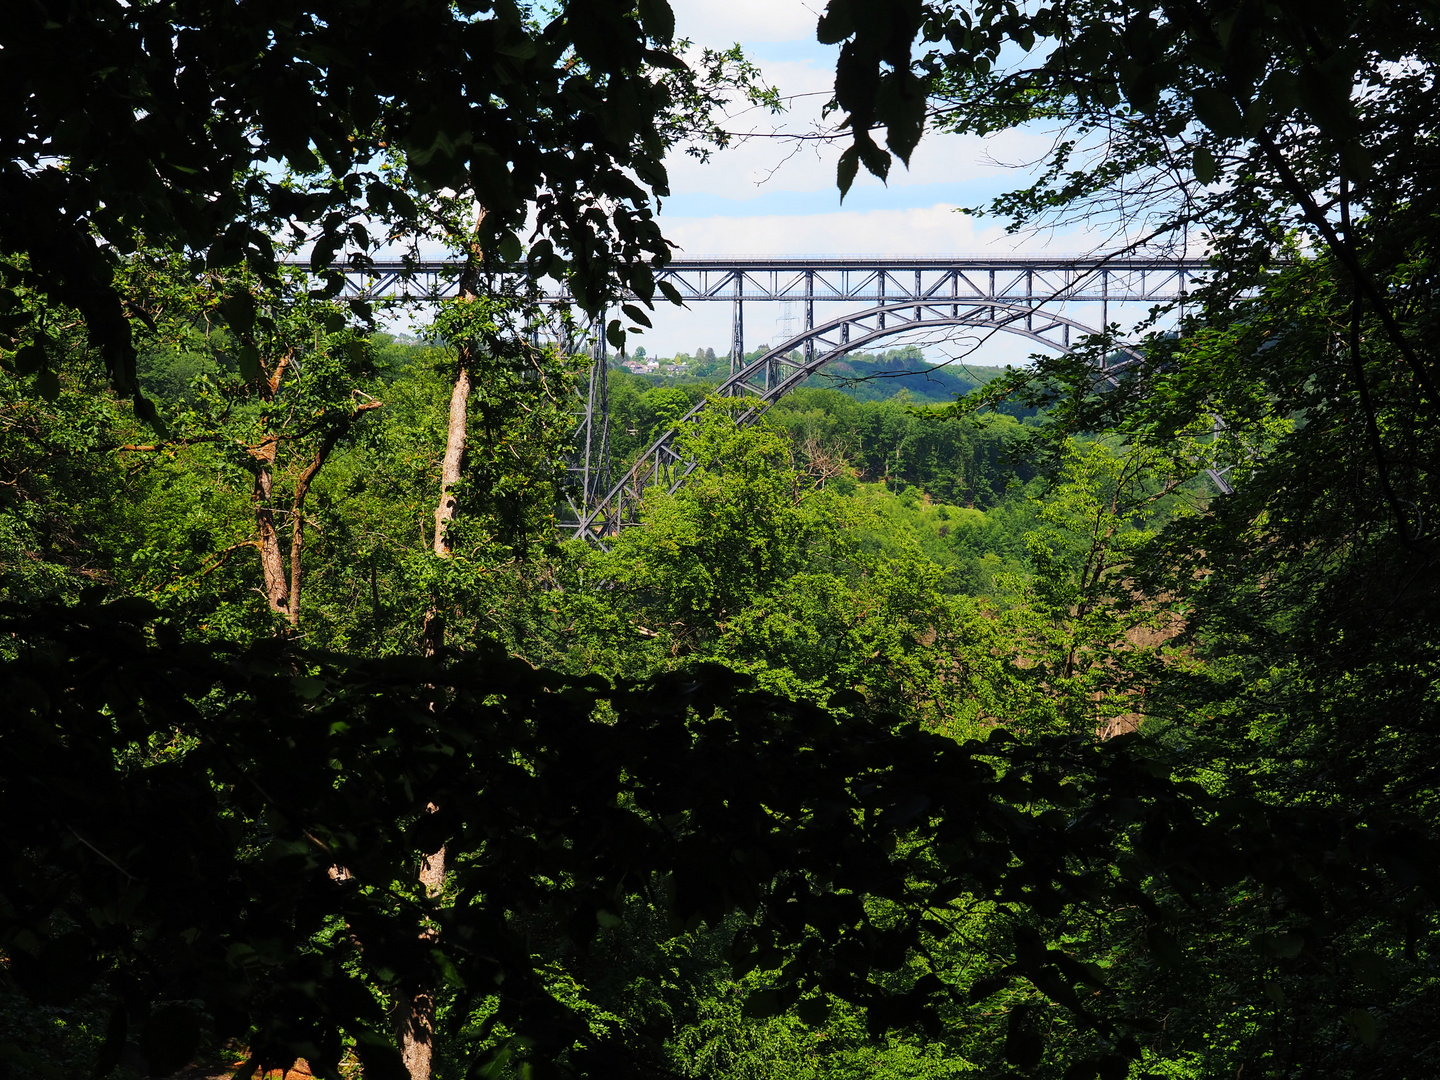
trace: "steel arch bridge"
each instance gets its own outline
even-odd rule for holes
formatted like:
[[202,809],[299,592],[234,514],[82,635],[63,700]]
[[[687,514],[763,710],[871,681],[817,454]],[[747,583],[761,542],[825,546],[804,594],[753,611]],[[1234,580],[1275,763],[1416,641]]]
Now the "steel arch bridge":
[[[1041,258],[1020,256],[679,257],[654,273],[687,303],[730,303],[732,314],[730,374],[717,393],[751,401],[738,415],[739,424],[753,423],[777,400],[844,354],[906,331],[964,328],[1017,334],[1044,348],[1069,351],[1072,339],[1095,333],[1110,325],[1110,304],[1183,302],[1191,279],[1205,270],[1205,260],[1186,258]],[[568,518],[560,524],[562,533],[600,543],[635,521],[644,491],[657,485],[672,493],[683,485],[697,466],[674,449],[675,428],[657,438],[617,481],[611,479],[606,348],[602,313],[588,383],[579,408]],[[456,293],[459,265],[453,262],[376,262],[364,269],[344,268],[344,295],[439,300]],[[746,301],[803,304],[803,329],[747,364],[745,360],[744,308]],[[838,317],[816,322],[815,304],[854,306]],[[559,287],[540,296],[543,303],[567,304],[571,297]],[[705,410],[703,401],[678,421],[677,429]],[[1093,320],[1079,321],[1067,312],[1078,304]],[[1211,474],[1223,491],[1230,487],[1220,474]]]
[[[838,358],[891,336],[917,330],[941,331],[959,328],[1016,334],[1043,348],[1069,352],[1072,341],[1108,327],[1110,303],[1168,303],[1183,300],[1191,278],[1205,268],[1201,260],[1116,260],[1106,263],[1066,260],[948,259],[872,260],[677,260],[675,286],[688,301],[732,302],[731,374],[716,391],[722,396],[750,399],[735,417],[740,425],[753,424],[776,401]],[[600,338],[579,426],[569,518],[560,525],[563,534],[599,543],[636,521],[645,490],[658,486],[671,493],[682,487],[699,464],[676,451],[675,434],[707,407],[702,401],[639,455],[620,479],[610,481],[606,373],[609,364]],[[745,299],[804,302],[805,329],[745,364],[743,306]],[[856,310],[816,323],[815,301],[856,304]],[[1095,326],[1056,310],[1060,305],[1083,304],[1099,316]],[[1218,474],[1212,478],[1225,490],[1228,486]]]
[[[772,404],[833,361],[888,337],[918,329],[937,330],[960,327],[1016,333],[1043,347],[1067,351],[1072,331],[1078,336],[1098,332],[1075,320],[1053,315],[1040,317],[1034,309],[1022,304],[999,304],[987,301],[951,301],[917,304],[912,301],[868,309],[823,323],[790,338],[731,374],[715,391],[721,397],[747,397],[750,403],[735,414],[736,423],[744,427],[757,421]],[[636,521],[645,490],[660,484],[670,493],[684,485],[699,463],[680,454],[673,445],[680,429],[708,408],[702,400],[638,456],[622,478],[607,488],[593,483],[602,476],[600,457],[591,446],[585,462],[581,498],[570,501],[573,519],[562,523],[562,531],[571,536],[601,539]],[[582,423],[581,437],[592,443],[598,434],[594,404]],[[588,403],[596,402],[596,372],[592,369]]]

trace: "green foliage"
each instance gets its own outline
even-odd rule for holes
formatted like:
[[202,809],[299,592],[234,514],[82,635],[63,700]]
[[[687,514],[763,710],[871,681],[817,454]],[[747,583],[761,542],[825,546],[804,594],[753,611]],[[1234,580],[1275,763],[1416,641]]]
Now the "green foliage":
[[[1152,733],[1163,732],[1207,784],[1238,783],[1297,816],[1341,806],[1361,819],[1402,809],[1433,820],[1435,764],[1433,550],[1436,388],[1432,249],[1435,230],[1433,78],[1437,24],[1433,8],[1379,12],[1361,4],[1167,7],[1088,5],[1019,9],[1007,4],[919,5],[899,10],[889,25],[840,15],[860,8],[837,0],[827,17],[843,47],[836,100],[865,126],[841,177],[867,149],[873,120],[913,130],[896,100],[878,95],[881,60],[926,80],[944,127],[983,135],[1035,120],[1060,130],[1040,178],[990,206],[1017,225],[1115,218],[1136,237],[1205,237],[1213,268],[1189,300],[1177,334],[1152,335],[1116,385],[1097,384],[1093,367],[1115,350],[1108,337],[986,389],[1049,410],[1048,459],[1063,465],[1069,436],[1102,438],[1145,464],[1155,482],[1215,468],[1235,490],[1167,523],[1136,520],[1122,585],[1175,613],[1170,663],[1140,676]],[[1167,1016],[1167,1037],[1199,1074],[1382,1076],[1434,1065],[1421,1016],[1436,991],[1420,982],[1378,993],[1354,981],[1368,963],[1404,974],[1435,940],[1426,914],[1403,941],[1357,923],[1355,940],[1320,959],[1285,925],[1250,919],[1255,891],[1237,886],[1228,920],[1201,920],[1171,942],[1152,943],[1192,1004]],[[1070,634],[1095,615],[1124,616],[1112,601],[1093,609],[1074,570],[1096,546],[1057,542],[1045,527],[1032,540],[1031,608]],[[1203,971],[1182,961],[1195,948],[1213,959]],[[1137,971],[1128,977],[1137,991],[1155,984]],[[1119,673],[1126,650],[1104,661]]]
[[[427,2],[399,12],[387,3],[331,4],[285,19],[244,7],[202,11],[168,1],[128,7],[85,1],[52,18],[37,7],[5,21],[0,42],[8,63],[3,102],[8,153],[0,178],[7,212],[0,224],[0,336],[36,349],[43,380],[54,383],[47,347],[18,314],[11,289],[21,286],[80,312],[118,388],[133,392],[138,368],[126,291],[112,281],[117,260],[148,244],[188,260],[192,269],[249,267],[270,288],[278,281],[277,235],[310,245],[309,266],[324,274],[341,251],[363,261],[381,243],[445,233],[442,191],[487,208],[474,241],[504,264],[521,261],[520,232],[532,207],[539,227],[526,264],[535,273],[567,277],[582,308],[593,311],[622,288],[651,303],[656,289],[652,266],[669,258],[650,200],[669,193],[662,155],[679,142],[703,149],[729,138],[711,115],[733,93],[770,106],[776,99],[737,50],[703,50],[689,67],[677,54],[673,16],[666,1],[563,5],[539,18],[526,7],[503,4],[474,10]],[[338,294],[339,276],[327,274],[326,291]]]
[[559,500],[576,384],[584,372],[581,359],[562,355],[556,347],[531,345],[528,331],[540,314],[511,297],[489,296],[443,304],[431,328],[437,342],[465,350],[473,386],[468,413],[470,431],[462,500],[462,529],[454,540],[473,559],[492,562],[496,556],[481,553],[493,545],[501,558],[524,558],[531,545],[547,542],[554,529],[554,508]]
[[800,389],[787,397],[772,411],[773,422],[788,432],[802,452],[824,450],[853,466],[863,479],[895,485],[912,485],[947,503],[988,509],[1003,498],[1012,482],[1024,484],[1036,476],[1033,465],[1015,452],[1027,426],[1004,414],[989,414],[978,420],[952,417],[946,409],[916,407],[903,395],[880,402],[852,403],[834,391]]
[[850,353],[830,363],[804,384],[813,388],[834,388],[861,401],[883,400],[905,392],[918,401],[926,403],[947,403],[999,375],[998,369],[955,364],[931,365],[917,346],[909,345],[879,354]]
[[[190,354],[213,358],[168,418],[174,438],[139,452],[134,418],[65,367],[55,403],[34,402],[26,376],[11,376],[16,501],[3,516],[16,538],[10,598],[76,597],[96,578],[162,602],[151,632],[93,606],[10,639],[85,648],[89,672],[120,662],[100,642],[151,642],[109,681],[152,727],[114,729],[124,784],[178,774],[217,809],[173,811],[86,772],[107,813],[28,809],[45,840],[14,848],[13,858],[103,859],[63,830],[71,827],[134,876],[124,838],[166,814],[235,823],[234,834],[154,835],[171,849],[219,850],[215,872],[145,853],[148,878],[191,906],[103,937],[104,964],[63,1010],[72,1058],[97,1054],[123,999],[132,1051],[167,1052],[144,1033],[145,1003],[230,994],[231,963],[149,952],[209,910],[226,941],[266,907],[262,956],[244,977],[275,990],[205,1007],[203,1039],[233,1032],[276,1061],[302,1044],[346,1054],[357,1032],[388,1042],[388,1021],[324,985],[341,970],[383,1003],[415,977],[442,983],[441,1074],[461,1075],[479,1059],[587,1070],[579,1045],[612,1058],[619,1043],[652,1074],[888,1073],[949,1076],[1036,1063],[1035,1076],[1113,1072],[1132,1050],[1157,1074],[1196,1075],[1201,1062],[1325,1061],[1355,1073],[1357,1053],[1391,1064],[1419,1044],[1432,900],[1403,882],[1426,882],[1422,732],[1387,742],[1354,730],[1373,699],[1399,711],[1425,701],[1431,682],[1424,605],[1352,616],[1321,582],[1337,567],[1387,565],[1385,514],[1336,542],[1324,487],[1266,488],[1264,469],[1336,455],[1333,390],[1233,362],[1225,432],[1183,421],[1185,395],[1209,391],[1183,350],[1222,362],[1239,345],[1219,328],[1153,347],[1142,376],[1098,394],[1079,365],[1051,365],[1035,393],[1050,403],[1045,424],[804,391],[762,425],[740,430],[711,412],[682,445],[704,465],[678,493],[649,495],[645,523],[598,551],[549,545],[567,362],[522,348],[525,316],[496,301],[444,326],[484,347],[453,559],[432,556],[429,531],[454,352],[381,340],[358,352],[323,352],[299,305],[255,341],[294,342],[303,363],[279,399],[322,409],[355,381],[384,404],[333,449],[310,492],[303,642],[391,659],[367,662],[255,643],[273,632],[251,547],[215,557],[252,534],[254,474],[236,452],[273,430],[303,450],[312,436],[240,375],[231,330],[156,320],[182,347],[151,350],[157,379]],[[619,858],[639,841],[575,830],[631,805],[661,773],[676,809],[646,820],[677,843],[705,790],[724,820],[692,819],[709,846],[772,815],[776,790],[803,791],[805,762],[823,743],[788,744],[771,723],[819,701],[852,768],[873,769],[898,723],[929,730],[913,764],[997,725],[1025,740],[994,759],[996,790],[1022,821],[1027,866],[1077,859],[1058,901],[1042,886],[976,878],[921,917],[903,907],[955,854],[940,837],[883,841],[906,886],[866,862],[846,889],[864,894],[864,949],[905,947],[857,984],[810,966],[848,938],[808,945],[787,928],[797,881],[832,896],[834,877],[781,870],[792,834],[741,870],[715,847],[659,855],[601,902],[591,869],[567,878],[536,853],[581,840],[587,858]],[[417,852],[438,841],[388,784],[475,816],[447,843],[458,861],[441,907],[425,908],[407,876]],[[335,812],[345,851],[326,865],[284,861],[272,838],[309,843],[269,809],[238,808],[235,767],[302,816]],[[740,679],[765,703],[742,747],[704,737],[681,754],[673,732],[722,715],[684,709],[687,693]],[[1077,808],[1097,731],[1139,721],[1168,748]],[[437,597],[448,603],[455,647],[495,642],[550,671],[459,652],[420,673],[407,658]],[[593,799],[566,761],[602,761],[588,724],[629,733],[610,761],[631,787]],[[120,706],[87,701],[69,676],[44,699],[99,740]],[[96,905],[61,873],[36,957]],[[505,963],[527,1005],[495,994],[468,941],[518,941]],[[674,889],[705,858],[731,878],[687,886],[693,899],[749,883],[763,902],[681,900]],[[52,515],[51,536],[83,525],[89,569],[41,542],[36,509]],[[492,731],[476,720],[531,678],[551,688]],[[974,462],[950,489],[996,492],[984,509],[949,503],[935,493],[951,460]],[[1197,469],[1236,458],[1242,494],[1213,501]],[[196,908],[190,875],[233,884],[235,910]],[[365,874],[364,902],[326,899],[334,864]],[[583,726],[521,734],[563,700],[587,711]],[[1301,321],[1258,303],[1241,342]],[[1325,301],[1298,273],[1269,299],[1293,295],[1308,318]],[[130,994],[134,951],[190,995],[153,982]],[[410,954],[416,917],[443,926],[439,953]],[[692,399],[679,387],[646,391],[659,423]],[[516,760],[547,775],[539,795],[507,787]],[[1304,335],[1261,355],[1308,370]],[[530,885],[464,875],[533,864]],[[50,688],[33,646],[10,672]],[[850,461],[890,459],[892,476],[858,480]],[[990,831],[966,839],[986,867],[1001,858]],[[1047,745],[1046,786],[1015,763]],[[1149,785],[1174,768],[1198,781],[1162,795]],[[872,817],[909,829],[898,791]],[[1403,619],[1423,637],[1398,649],[1384,621]],[[844,844],[817,800],[812,836]],[[1010,476],[1031,470],[1024,486],[985,472],[987,445]],[[975,811],[950,807],[925,819],[943,831]],[[361,958],[336,919],[370,932]],[[339,728],[302,746],[311,715]],[[1102,1039],[1085,1010],[1132,1033]],[[428,688],[445,686],[439,743]],[[13,775],[47,775],[28,749]],[[205,750],[218,722],[229,765]],[[51,994],[26,973],[10,994]],[[571,936],[578,917],[596,929],[588,946]],[[68,467],[64,446],[84,451],[89,470]],[[859,856],[826,846],[824,868]],[[740,777],[759,801],[737,810]],[[1164,1041],[1142,1021],[1168,1015]]]
[[[832,389],[800,388],[780,400],[766,415],[769,422],[787,435],[808,470],[837,480],[853,471],[862,480],[914,485],[937,499],[957,505],[990,508],[1004,499],[1012,482],[1025,484],[1038,474],[1022,450],[1022,438],[1034,423],[995,411],[976,418],[956,416],[942,407],[918,405],[904,392],[885,399],[864,402]],[[687,381],[652,386],[643,378],[616,371],[609,374],[612,454],[617,462],[628,462],[704,398],[705,385]]]
[[1144,556],[1154,540],[1153,524],[1172,524],[1178,515],[1162,512],[1181,487],[1195,486],[1188,474],[1158,475],[1158,456],[1131,446],[1118,455],[1101,441],[1084,448],[1066,442],[1059,473],[1043,498],[1036,500],[1036,527],[1025,534],[1030,573],[1002,578],[1010,625],[1022,643],[1020,660],[1032,689],[1026,702],[1011,704],[1011,722],[1044,730],[1115,732],[1116,726],[1136,724],[1146,686],[1154,685],[1164,649],[1158,648],[1179,629],[1173,606],[1136,593],[1133,582],[1136,559]]
[[68,372],[54,401],[36,400],[22,378],[0,371],[0,564],[0,587],[6,597],[18,602],[72,600],[101,574],[124,542],[114,529],[132,516],[130,508],[115,496],[129,487],[126,471],[114,453],[116,429],[124,426],[121,408],[93,391],[99,372],[92,369],[84,380]]
[[[247,1037],[258,1066],[281,1066],[300,1053],[332,1077],[349,1039],[372,1077],[395,1073],[381,999],[418,976],[496,1018],[514,1038],[504,1049],[544,1070],[581,1075],[630,1055],[622,1018],[561,977],[529,943],[536,927],[582,951],[636,901],[656,905],[676,933],[745,915],[727,951],[736,979],[754,971],[765,981],[744,1008],[758,1018],[820,993],[863,1006],[871,1035],[915,1025],[936,1033],[941,1009],[979,995],[945,963],[949,909],[970,895],[992,897],[1015,915],[1001,976],[1027,981],[1074,1016],[1075,1038],[1104,1064],[1141,1055],[1132,1035],[1148,1023],[1110,995],[1082,999],[1075,987],[1109,982],[1030,925],[1109,907],[1165,928],[1247,877],[1271,890],[1261,907],[1310,947],[1275,946],[1279,964],[1337,947],[1332,930],[1362,911],[1373,922],[1432,882],[1434,857],[1404,823],[1373,820],[1359,830],[1337,815],[1295,822],[1254,800],[1173,782],[1165,763],[1118,741],[967,742],[835,715],[766,694],[716,667],[615,689],[490,655],[362,663],[275,646],[219,650],[148,635],[149,605],[124,600],[62,612],[8,613],[7,631],[24,641],[0,673],[16,712],[0,747],[13,766],[3,796],[7,975],[32,998],[64,1004],[94,987],[111,998],[115,1015],[142,1023],[146,1003],[186,995],[197,1027]],[[459,852],[443,904],[409,877],[416,855],[445,843]],[[156,1008],[139,1038],[155,1069],[175,1049],[176,1017]],[[1337,835],[1351,854],[1343,868],[1326,860]],[[1006,1056],[1033,1059],[1029,1041],[1018,1050],[1013,1019]],[[440,933],[416,938],[421,916]]]
[[[394,1075],[394,1010],[421,986],[436,991],[440,1076],[874,1077],[1407,1076],[1433,1071],[1437,876],[1435,515],[1434,11],[1363,7],[1038,8],[833,0],[819,32],[842,47],[835,102],[851,124],[841,183],[909,155],[926,119],[980,135],[1037,119],[1063,129],[1038,181],[993,206],[1019,223],[1119,212],[1139,230],[1207,229],[1216,266],[1172,332],[1150,335],[1114,381],[1096,381],[1113,334],[988,382],[962,409],[873,392],[914,355],[848,360],[852,394],[805,387],[741,430],[716,401],[678,443],[697,464],[687,487],[645,495],[643,522],[595,549],[552,542],[575,365],[527,343],[534,315],[497,281],[442,311],[427,345],[386,339],[271,261],[273,238],[292,223],[319,263],[370,247],[373,225],[516,261],[528,196],[539,193],[531,269],[566,274],[592,309],[622,280],[647,301],[664,247],[649,209],[665,147],[692,134],[720,140],[709,109],[726,86],[772,101],[733,50],[677,68],[667,6],[554,11],[349,8],[276,23],[247,9],[208,14],[203,30],[165,2],[7,19],[0,31],[12,134],[0,224],[0,631],[0,1071],[27,1076],[107,1074],[123,1059],[158,1074],[233,1036],[266,1068],[305,1055],[320,1074]],[[614,451],[625,460],[689,411],[730,360],[700,349],[685,380],[613,376]],[[431,549],[446,404],[459,362],[476,375],[449,559]],[[416,881],[416,862],[444,845],[450,875],[436,896]],[[447,647],[420,659],[419,628],[432,615],[448,622]],[[102,388],[105,374],[162,402],[129,407]]]

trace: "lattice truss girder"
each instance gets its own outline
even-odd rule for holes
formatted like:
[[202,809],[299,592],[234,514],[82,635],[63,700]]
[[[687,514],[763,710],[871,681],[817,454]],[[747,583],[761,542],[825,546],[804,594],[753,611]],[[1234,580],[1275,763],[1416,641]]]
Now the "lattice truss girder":
[[[926,259],[860,258],[808,259],[679,258],[656,272],[656,279],[669,282],[687,302],[755,301],[856,302],[880,304],[905,300],[987,300],[1030,303],[1065,301],[1115,303],[1172,301],[1183,295],[1189,278],[1205,267],[1200,259],[1113,259],[1102,264],[1071,259],[1019,257],[1002,258],[958,257]],[[455,295],[459,265],[451,261],[424,260],[415,262],[375,261],[369,268],[335,267],[344,274],[344,296],[436,300]],[[553,284],[542,291],[544,300],[562,302],[571,299],[565,289]]]
[[680,260],[656,274],[657,279],[669,281],[686,302],[715,301],[884,303],[897,301],[958,299],[1006,302],[1165,302],[1181,296],[1193,267],[1186,264],[1134,267],[1080,268],[1047,260],[1033,260],[1027,265],[994,265],[925,267],[872,265],[825,268],[706,266]]

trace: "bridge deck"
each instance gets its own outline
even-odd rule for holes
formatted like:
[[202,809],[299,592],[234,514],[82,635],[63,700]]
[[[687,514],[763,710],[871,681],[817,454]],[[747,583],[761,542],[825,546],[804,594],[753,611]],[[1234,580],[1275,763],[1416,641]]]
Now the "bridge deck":
[[[657,280],[671,283],[686,302],[802,301],[813,303],[962,299],[1004,302],[1161,302],[1182,298],[1192,277],[1206,270],[1205,260],[1195,258],[970,256],[895,256],[737,257],[705,256],[676,259],[654,273]],[[345,296],[442,299],[455,293],[460,267],[458,262],[378,260],[364,270],[339,267],[345,275]],[[571,297],[556,283],[541,293],[548,302],[563,303]]]

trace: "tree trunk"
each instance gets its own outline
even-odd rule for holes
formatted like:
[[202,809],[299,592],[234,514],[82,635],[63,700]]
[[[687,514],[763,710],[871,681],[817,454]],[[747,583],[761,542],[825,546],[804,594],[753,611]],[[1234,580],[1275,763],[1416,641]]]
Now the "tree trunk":
[[435,1005],[433,995],[427,988],[412,993],[410,1004],[400,1026],[400,1049],[402,1063],[412,1080],[430,1080],[432,1066]]
[[272,436],[249,451],[258,461],[252,495],[258,533],[258,548],[262,572],[263,590],[271,610],[279,614],[289,614],[289,590],[274,517],[274,511],[268,504],[272,491],[274,463],[278,440]]
[[301,557],[303,546],[303,504],[305,496],[308,491],[309,481],[318,470],[321,462],[318,456],[304,480],[304,489],[297,483],[292,512],[292,531],[290,557],[289,616],[288,620],[292,630],[298,629],[301,582]]
[[[447,559],[451,554],[449,526],[455,515],[456,499],[454,488],[458,484],[466,445],[466,431],[468,419],[468,403],[472,386],[470,374],[468,349],[460,349],[460,363],[450,401],[445,454],[443,458],[439,501],[435,513],[434,554]],[[427,657],[437,656],[443,648],[445,631],[444,617],[437,603],[427,611],[422,632],[422,652]]]
[[466,430],[468,418],[468,402],[472,387],[469,365],[468,349],[462,348],[459,368],[450,401],[446,445],[442,466],[440,497],[435,514],[434,553],[447,558],[452,552],[447,528],[455,515],[456,502],[454,490],[459,481],[463,457],[466,447]]
[[[435,513],[434,554],[447,559],[452,553],[449,528],[456,511],[455,487],[459,483],[466,446],[469,398],[472,390],[471,368],[473,357],[470,343],[462,342],[458,347],[456,379],[449,403],[446,446],[442,466],[439,501]],[[458,300],[472,301],[478,298],[481,272],[483,267],[483,252],[475,241],[470,248],[458,288]],[[428,657],[438,655],[444,644],[444,618],[436,605],[426,613],[422,637],[423,654]],[[476,231],[484,220],[485,211],[482,207],[477,214]]]
[[[407,1013],[402,1019],[400,1032],[402,1061],[412,1080],[429,1080],[432,1068],[435,1003],[433,991],[430,987],[418,987],[411,992]],[[443,888],[445,874],[446,850],[443,846],[436,852],[422,858],[419,879],[431,901],[438,899]],[[433,939],[433,933],[427,929],[421,932],[422,939]],[[432,803],[426,806],[426,813],[434,813],[438,808]]]
[[[269,506],[273,485],[273,475],[280,437],[271,430],[258,446],[250,447],[249,452],[258,463],[252,495],[258,534],[257,546],[261,564],[264,594],[272,612],[287,615],[293,627],[298,615],[291,603],[290,589],[280,546],[273,507]],[[273,372],[259,380],[260,395],[267,403],[273,401],[293,356],[293,352],[286,352],[277,360]]]
[[[452,553],[449,530],[456,508],[455,488],[460,479],[466,445],[469,399],[472,388],[471,369],[474,357],[469,341],[459,344],[456,380],[450,397],[445,454],[442,463],[440,494],[435,514],[434,554],[447,559]],[[399,1004],[398,1030],[402,1060],[411,1080],[431,1080],[435,1004],[433,987],[422,986],[413,988]],[[478,241],[472,242],[459,283],[458,297],[462,302],[478,299],[483,257]],[[443,848],[422,858],[419,878],[429,899],[437,899],[443,887],[447,851]],[[438,656],[444,648],[445,622],[438,602],[426,613],[422,635],[423,652],[426,657]],[[477,234],[486,210],[480,208],[476,223]],[[428,928],[421,931],[422,939],[433,935]],[[431,802],[425,811],[432,814],[437,808]]]

